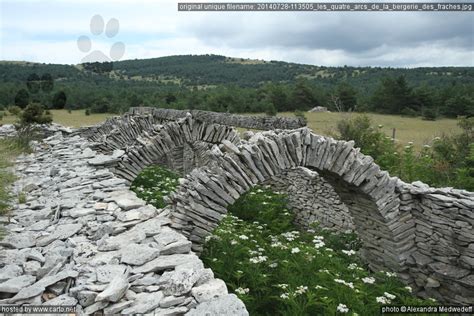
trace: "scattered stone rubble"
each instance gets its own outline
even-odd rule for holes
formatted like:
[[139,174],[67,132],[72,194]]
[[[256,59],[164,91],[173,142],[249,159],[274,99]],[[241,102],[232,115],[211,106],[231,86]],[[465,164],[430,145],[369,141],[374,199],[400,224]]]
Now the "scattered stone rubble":
[[14,191],[27,193],[26,203],[17,205],[11,213],[1,219],[9,234],[0,242],[0,304],[69,305],[77,305],[78,314],[92,314],[98,312],[107,314],[202,315],[203,310],[210,315],[217,315],[222,310],[237,315],[248,315],[244,305],[235,295],[228,293],[224,282],[214,278],[212,271],[205,268],[199,258],[191,250],[191,242],[179,232],[171,228],[167,212],[147,204],[128,189],[127,181],[118,177],[96,162],[104,157],[90,149],[88,141],[77,135],[63,137],[60,132],[38,144],[34,154],[17,158],[15,169],[20,179],[15,183]]

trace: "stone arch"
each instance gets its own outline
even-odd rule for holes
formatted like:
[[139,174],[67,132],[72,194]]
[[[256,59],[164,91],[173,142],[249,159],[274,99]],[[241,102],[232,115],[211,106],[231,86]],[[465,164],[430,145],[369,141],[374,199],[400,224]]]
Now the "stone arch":
[[400,180],[389,176],[387,172],[380,170],[371,157],[361,154],[353,142],[339,141],[314,134],[306,128],[289,131],[264,132],[256,135],[247,142],[236,145],[225,143],[212,149],[212,160],[210,164],[193,170],[182,182],[177,191],[170,196],[168,209],[174,226],[182,231],[193,241],[195,250],[199,252],[202,248],[203,238],[212,232],[227,211],[227,207],[253,186],[264,182],[272,176],[300,166],[315,170],[332,184],[334,188],[348,208],[355,223],[355,228],[363,242],[364,257],[373,269],[389,269],[402,272],[408,257],[414,249],[414,223],[410,213],[400,210],[400,193],[397,189]]
[[132,116],[114,120],[99,130],[93,133],[93,138],[101,140],[98,147],[104,152],[109,153],[114,150],[123,150],[123,155],[109,167],[115,174],[130,182],[147,166],[156,164],[163,165],[183,175],[195,168],[209,163],[209,150],[213,145],[225,142],[236,145],[240,143],[238,133],[234,128],[219,124],[207,123],[193,119],[190,115],[184,118],[160,124],[150,115],[144,116]]

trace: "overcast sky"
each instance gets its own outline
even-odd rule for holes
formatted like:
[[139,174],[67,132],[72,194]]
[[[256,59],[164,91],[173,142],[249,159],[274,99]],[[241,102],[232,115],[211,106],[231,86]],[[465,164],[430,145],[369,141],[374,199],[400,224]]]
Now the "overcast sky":
[[[97,0],[0,0],[1,6],[0,34],[1,60],[22,60],[38,62],[76,64],[85,59],[97,59],[115,57],[111,47],[115,48],[115,56],[122,56],[121,49],[126,48],[122,59],[149,58],[173,55],[210,53],[235,57],[274,60],[331,66],[381,66],[404,67],[433,66],[474,66],[474,13],[464,12],[346,12],[184,12],[177,12],[177,0],[121,0],[117,1]],[[119,21],[118,34],[112,37],[114,28],[97,35],[91,33],[91,18],[98,14],[102,16],[105,26],[112,17]],[[81,35],[89,37],[91,46],[83,36],[82,51],[78,48],[78,39]]]

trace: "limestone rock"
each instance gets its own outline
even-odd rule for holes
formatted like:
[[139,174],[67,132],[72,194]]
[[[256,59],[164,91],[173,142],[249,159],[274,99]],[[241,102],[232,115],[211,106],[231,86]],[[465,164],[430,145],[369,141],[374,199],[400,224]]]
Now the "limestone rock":
[[149,247],[150,246],[135,244],[130,244],[121,249],[121,262],[132,265],[140,266],[155,258],[159,255],[160,251],[158,249]]
[[100,293],[96,296],[95,301],[103,301],[105,300],[113,302],[117,302],[123,297],[129,286],[128,279],[127,281],[126,275],[119,275],[114,277],[110,283],[104,291]]
[[122,314],[142,314],[147,313],[153,310],[158,307],[160,303],[164,296],[160,290],[159,292],[149,293],[141,293],[137,294],[135,299],[132,305],[126,309],[122,310]]
[[200,303],[222,296],[227,294],[227,288],[223,280],[218,279],[214,279],[210,281],[197,287],[194,287],[191,292],[196,301]]
[[10,279],[5,282],[0,284],[0,292],[11,293],[18,293],[21,289],[29,286],[35,282],[36,281],[36,277],[29,275],[23,275]]
[[197,316],[206,315],[211,316],[226,315],[245,316],[249,315],[242,301],[234,294],[225,294],[221,296],[204,302],[200,304],[194,309],[190,310],[185,316]]

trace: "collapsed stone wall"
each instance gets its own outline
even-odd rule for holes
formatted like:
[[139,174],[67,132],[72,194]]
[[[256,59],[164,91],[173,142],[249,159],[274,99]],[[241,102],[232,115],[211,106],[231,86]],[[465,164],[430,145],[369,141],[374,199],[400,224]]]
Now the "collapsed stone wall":
[[269,116],[252,116],[227,113],[221,113],[208,111],[194,110],[178,110],[157,108],[145,107],[134,107],[129,110],[128,114],[133,115],[151,114],[154,118],[162,120],[175,121],[186,116],[189,112],[195,120],[207,123],[211,123],[244,128],[262,130],[289,129],[294,129],[306,126],[305,120],[301,118],[296,118]]
[[15,192],[27,192],[26,203],[16,204],[9,216],[0,217],[0,222],[5,224],[7,235],[0,243],[0,304],[66,305],[75,306],[77,315],[103,314],[108,315],[116,314],[193,315],[232,313],[244,316],[248,314],[243,303],[233,294],[228,294],[225,283],[221,280],[214,278],[212,270],[204,268],[202,261],[191,251],[191,241],[171,227],[167,212],[147,204],[128,189],[127,181],[116,176],[106,168],[97,166],[93,163],[98,154],[90,148],[91,143],[79,136],[63,136],[59,133],[39,144],[34,153],[17,158],[15,170],[19,178],[14,187]]

